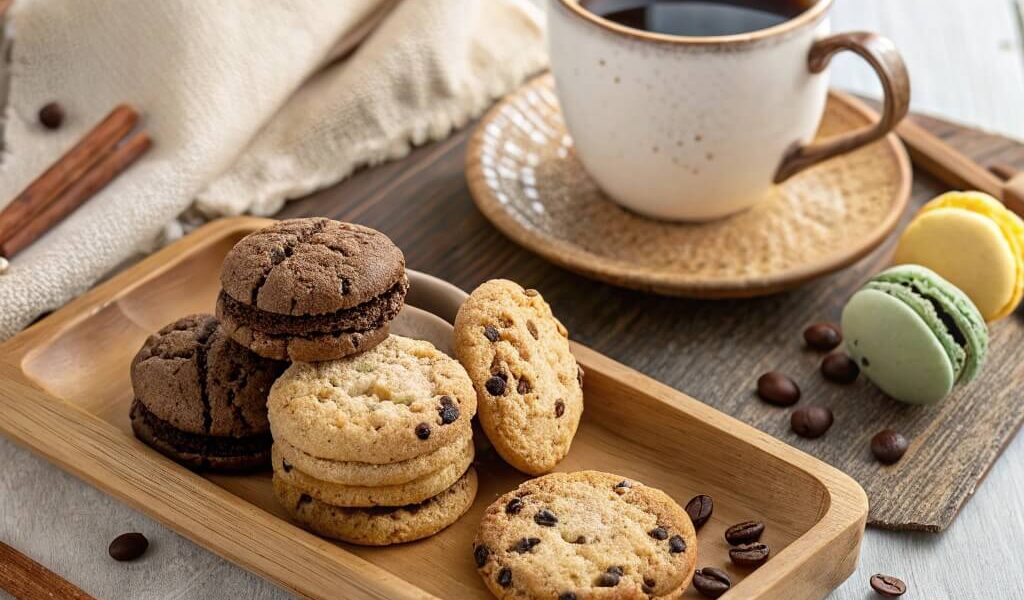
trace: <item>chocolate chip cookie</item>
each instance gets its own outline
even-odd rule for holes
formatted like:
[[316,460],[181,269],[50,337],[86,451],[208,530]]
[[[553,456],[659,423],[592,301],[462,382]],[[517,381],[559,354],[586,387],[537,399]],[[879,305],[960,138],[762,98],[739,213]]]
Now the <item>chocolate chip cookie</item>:
[[191,315],[172,323],[147,339],[131,363],[131,379],[135,397],[130,412],[133,430],[138,438],[173,459],[192,468],[229,471],[250,469],[269,466],[271,440],[266,405],[268,393],[274,380],[283,372],[287,364],[260,357],[231,340],[215,318],[210,315]]
[[355,508],[334,506],[316,499],[293,486],[276,474],[274,478],[275,495],[290,517],[305,527],[321,535],[356,544],[378,546],[408,542],[431,536],[453,523],[471,507],[477,492],[477,474],[471,467],[456,483],[439,494],[422,502],[398,507]]
[[224,261],[221,274],[222,291],[217,302],[217,314],[230,334],[236,341],[263,356],[279,360],[316,361],[335,359],[369,349],[387,337],[389,322],[401,311],[408,285],[403,254],[388,237],[370,228],[323,218],[305,218],[282,221],[246,236],[230,250]]
[[476,394],[468,375],[458,362],[439,351],[429,342],[392,335],[368,352],[334,361],[294,364],[274,383],[268,403],[271,428],[276,439],[283,439],[311,456],[330,460],[382,464],[394,463],[437,451],[470,435],[470,422],[476,411]]
[[593,471],[555,473],[525,482],[515,490],[501,497],[485,510],[472,550],[478,571],[493,594],[501,599],[554,599],[612,598],[621,599],[676,598],[687,588],[693,575],[697,553],[696,533],[685,511],[665,493],[624,477]]
[[487,436],[503,459],[519,470],[529,474],[541,474],[552,470],[568,452],[583,410],[582,371],[571,354],[566,329],[553,315],[549,306],[536,290],[525,290],[516,283],[505,280],[491,280],[478,287],[460,309],[455,322],[456,353],[472,379],[479,398],[480,422]]

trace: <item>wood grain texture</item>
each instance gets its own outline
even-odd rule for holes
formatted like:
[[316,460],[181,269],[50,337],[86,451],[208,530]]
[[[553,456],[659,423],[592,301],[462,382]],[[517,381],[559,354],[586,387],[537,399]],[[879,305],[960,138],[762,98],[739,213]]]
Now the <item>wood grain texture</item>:
[[0,588],[21,600],[95,600],[89,595],[80,589],[5,543],[0,542]]

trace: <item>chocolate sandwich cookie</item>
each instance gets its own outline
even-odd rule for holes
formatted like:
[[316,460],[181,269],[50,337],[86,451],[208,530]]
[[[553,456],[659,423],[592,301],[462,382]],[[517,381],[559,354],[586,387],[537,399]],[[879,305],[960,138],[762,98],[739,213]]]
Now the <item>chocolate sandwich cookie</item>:
[[148,338],[131,363],[131,378],[135,397],[130,412],[133,431],[139,439],[171,458],[191,468],[226,471],[245,470],[269,466],[272,440],[267,416],[266,399],[273,382],[288,365],[258,356],[231,340],[215,318],[210,315],[191,315],[174,322]]
[[403,254],[388,237],[370,228],[323,218],[303,218],[283,221],[248,235],[235,245],[224,260],[221,276],[222,290],[217,303],[217,313],[232,338],[262,356],[275,359],[310,362],[335,359],[370,349],[388,336],[388,325],[402,308],[408,285]]

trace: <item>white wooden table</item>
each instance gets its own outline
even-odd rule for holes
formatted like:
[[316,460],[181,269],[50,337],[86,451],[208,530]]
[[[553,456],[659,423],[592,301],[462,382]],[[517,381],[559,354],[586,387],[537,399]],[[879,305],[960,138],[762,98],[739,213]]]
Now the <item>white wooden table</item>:
[[[290,597],[287,593],[232,565],[0,437],[0,538],[101,599],[145,598],[154,600],[240,598],[259,600]],[[914,91],[914,109],[1024,139],[1024,53],[1020,36],[1023,0],[837,0],[834,30],[865,29],[882,32],[894,39],[910,65]],[[831,600],[867,600],[874,597],[866,583],[872,573],[883,572],[903,577],[912,588],[905,598],[925,600],[1024,600],[1024,439],[1018,435],[950,529],[941,535],[892,533],[870,530],[866,533],[858,572],[833,594]],[[106,556],[106,546],[114,536],[133,529],[147,534],[152,546],[143,561],[117,565]],[[869,94],[877,89],[872,75],[852,57],[839,57],[832,77],[835,86]]]

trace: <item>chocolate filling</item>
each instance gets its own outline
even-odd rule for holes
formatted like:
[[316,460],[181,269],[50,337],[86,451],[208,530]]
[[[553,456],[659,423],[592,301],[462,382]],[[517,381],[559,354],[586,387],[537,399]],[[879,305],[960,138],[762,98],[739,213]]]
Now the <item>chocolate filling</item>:
[[337,335],[348,332],[364,332],[378,330],[400,313],[408,286],[408,280],[403,278],[384,293],[368,301],[353,307],[326,314],[294,316],[268,312],[238,301],[221,290],[219,299],[223,306],[224,313],[240,325],[270,335],[305,336],[312,334]]
[[197,454],[207,457],[225,457],[246,456],[266,452],[272,444],[271,432],[241,437],[228,437],[197,434],[180,430],[149,411],[141,401],[134,399],[131,409],[131,418],[141,418],[156,438],[168,444],[179,452]]

